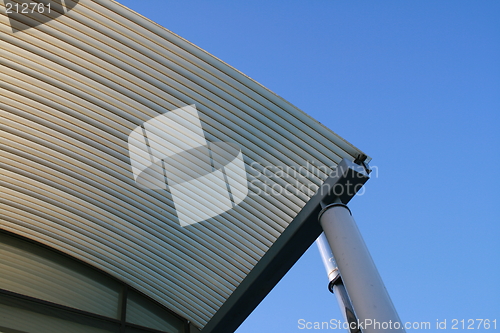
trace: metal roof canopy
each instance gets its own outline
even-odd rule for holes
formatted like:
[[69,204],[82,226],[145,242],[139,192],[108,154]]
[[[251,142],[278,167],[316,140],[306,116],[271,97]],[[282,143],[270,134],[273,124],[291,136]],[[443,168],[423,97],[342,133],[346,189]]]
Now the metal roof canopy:
[[[235,329],[294,263],[320,232],[316,217],[320,196],[313,194],[325,181],[340,162],[366,157],[361,151],[303,112],[240,72],[171,32],[111,0],[66,0],[72,9],[52,20],[40,22],[38,17],[8,17],[0,10],[0,50],[2,110],[2,140],[5,171],[0,227],[62,251],[112,275],[154,299],[207,332],[221,332]],[[157,186],[163,167],[157,157],[166,139],[171,146],[176,165],[184,165],[193,158],[183,153],[187,151],[209,161],[217,151],[222,172],[206,174],[212,166],[175,175],[179,201],[169,193],[138,186],[137,179]],[[217,208],[225,213],[215,216],[211,207],[180,219],[178,203],[187,215],[190,205],[198,202],[185,199],[193,173],[218,180],[218,189],[228,188],[226,204]],[[171,139],[157,132],[158,126],[185,130],[186,138],[174,132]],[[269,175],[271,167],[290,167],[291,172],[283,176]],[[279,195],[265,192],[275,185],[292,191]],[[210,202],[211,184],[199,182],[206,190],[203,200]],[[250,187],[241,189],[241,178],[246,176]],[[143,168],[147,156],[154,166]],[[142,170],[153,170],[143,178]],[[131,157],[131,141],[135,156]]]

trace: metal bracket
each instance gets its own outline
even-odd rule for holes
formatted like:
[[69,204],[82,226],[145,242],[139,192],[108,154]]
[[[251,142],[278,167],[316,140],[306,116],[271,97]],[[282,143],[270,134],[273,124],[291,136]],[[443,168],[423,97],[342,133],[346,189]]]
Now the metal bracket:
[[366,182],[369,178],[370,169],[365,162],[357,159],[360,164],[351,161],[344,158],[333,171],[320,188],[319,190],[322,195],[321,203],[323,207],[331,203],[340,201],[342,203],[347,204],[356,194]]

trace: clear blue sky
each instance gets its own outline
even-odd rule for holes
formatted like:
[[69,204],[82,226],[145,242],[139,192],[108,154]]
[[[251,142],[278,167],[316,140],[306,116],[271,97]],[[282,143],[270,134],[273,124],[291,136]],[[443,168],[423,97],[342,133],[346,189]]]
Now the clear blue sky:
[[[500,332],[500,224],[499,179],[500,157],[500,1],[446,1],[270,0],[225,1],[213,0],[128,0],[120,2],[185,38],[243,72],[297,106],[373,157],[371,165],[378,169],[378,176],[369,181],[364,195],[354,198],[350,207],[403,322],[448,320],[448,332],[463,331],[450,329],[451,319],[495,319]],[[299,332],[297,320],[326,321],[341,318],[335,299],[326,289],[327,279],[317,250],[314,244],[239,329],[236,333]]]

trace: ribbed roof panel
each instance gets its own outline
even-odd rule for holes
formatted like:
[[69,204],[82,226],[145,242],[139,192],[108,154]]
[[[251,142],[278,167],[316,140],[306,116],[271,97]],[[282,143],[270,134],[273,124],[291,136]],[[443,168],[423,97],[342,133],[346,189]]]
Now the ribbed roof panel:
[[[243,74],[176,35],[115,2],[104,0],[82,0],[72,10],[52,21],[14,33],[10,24],[36,26],[28,17],[21,22],[10,21],[1,6],[0,29],[2,160],[2,227],[58,249],[98,267],[152,297],[202,328],[230,295],[301,209],[334,166],[343,158],[353,159],[363,153],[301,111]],[[173,196],[168,190],[149,190],[136,185],[132,171],[127,137],[147,120],[194,103],[207,142],[230,142],[241,149],[248,183],[248,193],[239,205],[220,215],[186,227],[180,227]],[[283,188],[290,190],[280,195],[272,192]],[[288,172],[277,172],[280,168],[288,168]]]

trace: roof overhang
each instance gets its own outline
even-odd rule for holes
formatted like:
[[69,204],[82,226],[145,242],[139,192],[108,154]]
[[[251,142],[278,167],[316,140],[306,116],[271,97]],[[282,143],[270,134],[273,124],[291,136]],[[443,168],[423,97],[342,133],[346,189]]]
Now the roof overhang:
[[[101,269],[151,297],[197,326],[213,333],[223,325],[235,328],[294,263],[320,232],[315,217],[318,197],[314,195],[341,161],[369,160],[364,153],[297,108],[235,69],[171,32],[113,1],[105,0],[65,0],[70,9],[51,21],[34,17],[10,17],[0,15],[1,45],[0,49],[2,104],[2,157],[6,161],[3,176],[1,228],[55,248]],[[206,164],[193,163],[193,156]]]

